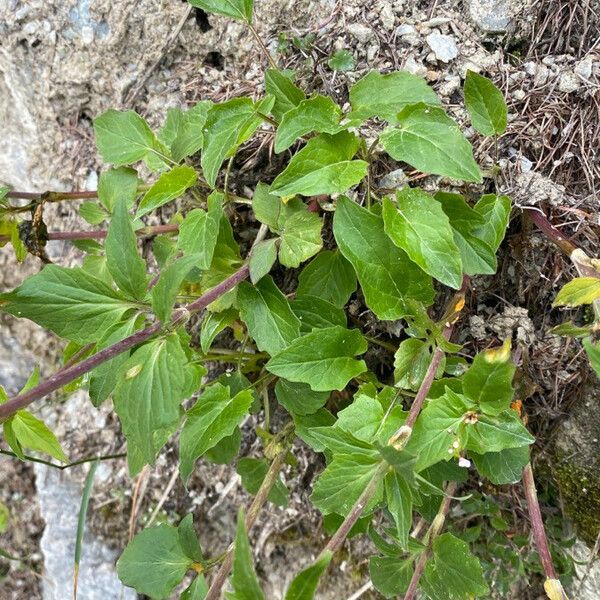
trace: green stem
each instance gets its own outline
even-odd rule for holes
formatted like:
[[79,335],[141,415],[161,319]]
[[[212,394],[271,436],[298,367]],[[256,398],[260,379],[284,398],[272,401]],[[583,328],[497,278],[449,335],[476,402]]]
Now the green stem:
[[277,69],[277,65],[274,60],[269,51],[256,30],[252,24],[248,22],[248,26],[256,41],[262,50],[268,61],[271,68]]

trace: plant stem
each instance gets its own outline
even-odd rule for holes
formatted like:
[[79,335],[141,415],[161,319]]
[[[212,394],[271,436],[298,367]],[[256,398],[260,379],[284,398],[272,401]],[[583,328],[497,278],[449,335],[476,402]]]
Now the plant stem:
[[420,555],[415,565],[415,569],[403,600],[414,600],[420,579],[425,567],[430,554],[433,542],[437,536],[441,533],[449,510],[452,498],[454,496],[457,486],[457,482],[450,482],[446,489],[445,495],[438,511],[425,537],[427,547]]
[[[26,461],[38,463],[60,470],[64,470],[90,462],[99,461],[105,461],[127,457],[127,453],[115,453],[117,454],[112,454],[96,456],[86,457],[73,462],[62,465],[41,459],[28,455],[23,455]],[[0,454],[14,458],[19,458],[14,452],[0,449]]]
[[567,600],[567,597],[558,578],[553,562],[545,530],[542,516],[539,504],[531,463],[528,463],[523,470],[522,480],[524,488],[534,541],[537,548],[541,564],[547,580],[544,586],[549,598],[557,598],[548,593],[549,586],[556,592],[562,594],[562,599]]
[[[246,529],[249,532],[254,525],[263,506],[266,502],[269,494],[272,488],[278,479],[280,471],[285,461],[289,447],[289,443],[283,443],[282,447],[273,460],[257,494],[247,512],[245,520]],[[220,596],[221,590],[227,578],[232,567],[234,554],[234,545],[232,544],[227,551],[225,555],[222,563],[205,597],[205,600],[217,600]]]
[[[27,406],[33,402],[55,391],[107,361],[146,341],[161,331],[163,327],[161,323],[157,322],[96,353],[76,364],[60,370],[52,376],[37,386],[22,394],[17,395],[0,405],[0,421],[4,420],[19,410]],[[246,263],[236,272],[219,284],[185,307],[174,312],[172,320],[168,327],[173,327],[181,324],[185,319],[188,313],[204,310],[207,306],[233,288],[249,276],[249,267]]]
[[248,22],[248,26],[258,44],[261,48],[267,59],[271,68],[277,69],[277,65],[274,60],[265,44],[252,24]]
[[572,252],[578,247],[574,244],[557,229],[552,225],[541,211],[533,209],[528,209],[527,213],[536,226],[555,244],[568,256],[571,256]]

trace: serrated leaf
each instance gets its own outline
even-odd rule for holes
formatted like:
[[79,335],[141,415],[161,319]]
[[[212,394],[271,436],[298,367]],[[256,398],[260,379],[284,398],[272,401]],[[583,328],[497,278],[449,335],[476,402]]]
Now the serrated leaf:
[[[335,454],[331,462],[316,480],[311,497],[311,501],[323,514],[336,513],[346,517],[351,509],[375,474],[381,463],[378,458],[356,453],[354,454]],[[375,492],[363,511],[366,515],[377,504],[381,501],[383,493],[383,485],[380,483]]]
[[570,281],[561,288],[554,301],[552,306],[563,306],[574,307],[586,304],[590,304],[600,298],[600,279],[595,277],[577,277]]
[[55,265],[47,265],[42,271],[26,279],[22,285],[11,292],[0,295],[0,301],[7,301],[1,308],[15,316],[29,319],[65,338],[83,344],[97,340],[99,331],[104,331],[119,322],[127,312],[132,310],[135,306],[101,280],[91,275],[81,268],[66,268]]
[[[497,415],[509,408],[514,394],[512,382],[515,371],[515,366],[510,357],[510,344],[499,348],[486,350],[476,355],[470,367],[463,377],[463,391],[466,396],[478,404],[484,413],[492,415]],[[498,350],[502,350],[506,347],[506,352],[502,352],[498,360]]]
[[240,391],[231,399],[229,389],[219,383],[215,383],[206,389],[194,406],[190,409],[180,437],[180,471],[182,479],[186,481],[192,473],[195,461],[224,438],[231,435],[247,414],[253,400],[251,390]]
[[104,161],[118,166],[131,164],[146,158],[163,161],[165,154],[165,150],[149,127],[144,119],[132,110],[122,111],[110,109],[95,119],[93,124],[96,136],[96,142],[98,150]]
[[478,226],[473,229],[473,235],[487,243],[495,253],[505,236],[506,230],[508,226],[511,209],[511,203],[510,198],[504,195],[500,196],[493,194],[486,194],[481,197],[474,207],[474,210],[484,218],[484,223]]
[[471,70],[467,70],[464,88],[465,104],[468,111],[474,128],[480,133],[487,136],[501,135],[507,128],[507,107],[502,92],[487,78]]
[[374,586],[385,598],[392,598],[404,593],[407,591],[413,572],[413,559],[402,560],[397,556],[372,556],[369,561],[369,573]]
[[16,454],[23,458],[20,448],[25,448],[47,454],[62,462],[67,463],[68,459],[54,433],[46,426],[44,422],[37,418],[29,412],[24,410],[20,410],[4,423],[4,430],[6,442],[16,440],[18,445],[18,450],[11,445]]
[[134,169],[126,167],[120,167],[118,168],[110,169],[101,173],[98,182],[98,197],[100,201],[109,212],[112,212],[118,201],[122,201],[126,204],[127,208],[131,208],[134,204],[137,193],[138,180],[137,173]]
[[278,196],[290,196],[296,194],[308,196],[323,194],[343,193],[361,181],[366,176],[368,164],[362,160],[352,160],[358,149],[359,141],[356,135],[343,131],[335,135],[321,134],[309,141],[304,148],[294,155],[285,170],[274,179],[269,192]]
[[428,305],[432,302],[434,295],[431,279],[409,259],[405,252],[396,246],[385,233],[383,219],[356,204],[346,197],[338,198],[334,219],[333,230],[339,250],[355,269],[368,306],[381,320],[397,320],[410,313],[407,300],[411,299],[421,301]]
[[186,111],[177,107],[168,109],[166,121],[158,136],[161,141],[170,148],[172,157],[175,162],[179,162],[188,156],[195,154],[203,145],[203,131],[208,111],[213,102],[208,101],[201,101]]
[[177,528],[167,524],[163,524],[158,526],[145,529],[136,535],[127,547],[117,562],[117,571],[119,578],[124,585],[135,588],[140,594],[144,594],[156,600],[160,600],[168,598],[176,585],[182,581],[187,571],[191,566],[193,561],[185,555],[180,543]]
[[197,181],[197,173],[193,168],[186,165],[179,165],[162,174],[159,178],[145,194],[138,207],[136,215],[138,218],[179,197]]
[[401,342],[394,356],[394,373],[395,385],[400,388],[417,391],[424,378],[430,364],[433,352],[430,344],[422,340],[410,338]]
[[155,433],[172,427],[178,423],[180,415],[180,403],[199,386],[201,371],[194,365],[189,362],[178,334],[173,333],[164,337],[148,342],[137,349],[122,366],[119,372],[114,397],[114,406],[121,422],[123,431],[128,441],[130,440],[147,464],[153,464],[157,450],[154,440]]
[[193,523],[193,515],[188,513],[181,521],[178,526],[178,538],[181,546],[186,556],[197,563],[201,563],[203,560],[203,556],[200,544]]
[[396,472],[391,472],[386,474],[384,481],[385,495],[385,502],[396,526],[396,536],[401,548],[408,549],[409,534],[412,527],[412,493],[409,484]]
[[265,600],[265,597],[259,585],[257,577],[254,570],[252,553],[247,534],[244,519],[244,512],[241,508],[238,514],[234,555],[231,582],[234,592],[233,594],[227,593],[228,600]]
[[218,238],[221,219],[224,217],[223,208],[223,194],[218,192],[212,192],[207,199],[207,211],[200,209],[194,209],[187,214],[180,226],[177,246],[185,255],[194,254],[199,256],[197,267],[203,270],[208,269],[212,261]]
[[469,453],[469,457],[472,458],[480,475],[489,479],[492,484],[496,485],[511,484],[516,483],[521,480],[523,469],[529,461],[529,448],[526,446],[515,448],[510,448],[497,452],[488,452],[484,454],[478,454],[473,452]]
[[133,298],[138,300],[142,300],[146,297],[148,280],[145,261],[139,256],[137,248],[137,239],[134,231],[125,200],[118,200],[115,205],[105,244],[107,267],[112,277],[119,288]]
[[[243,487],[251,494],[256,496],[264,479],[269,469],[269,462],[265,459],[258,459],[245,457],[238,460],[236,469],[242,480]],[[286,506],[288,502],[289,491],[283,482],[278,478],[268,494],[268,500],[278,506]]]
[[527,446],[533,443],[535,439],[527,430],[514,410],[510,409],[494,416],[479,414],[475,422],[466,424],[464,434],[466,438],[464,446],[469,450],[481,454],[488,452],[499,452],[506,449]]
[[357,119],[364,120],[375,116],[395,123],[397,113],[409,104],[423,103],[433,105],[439,105],[440,101],[432,88],[428,86],[424,79],[405,71],[399,71],[383,75],[377,71],[371,71],[350,88],[350,100],[352,107],[352,111],[348,117],[352,120]]
[[475,597],[489,594],[489,589],[483,576],[483,571],[478,559],[470,552],[468,544],[449,533],[445,533],[437,537],[433,543],[433,559],[427,562],[422,583],[425,593],[433,600],[470,600]]
[[[311,441],[307,442],[314,450],[321,452],[327,449],[333,456],[340,455],[360,454],[374,460],[379,459],[379,455],[372,443],[359,439],[352,433],[341,428],[337,421],[331,426],[323,426],[318,422],[311,425],[309,432]],[[319,411],[313,415],[316,421],[326,418],[324,414]],[[311,420],[306,418],[305,423]]]
[[201,325],[200,336],[201,351],[207,354],[212,343],[218,334],[234,322],[238,315],[237,311],[234,309],[228,309],[221,312],[207,312],[205,315]]
[[346,327],[347,323],[345,313],[342,309],[335,306],[320,298],[312,296],[300,296],[290,302],[291,309],[300,320],[300,330],[301,334],[309,333],[316,329],[322,329],[336,326]]
[[356,275],[352,266],[339,251],[326,250],[318,254],[300,273],[297,291],[297,296],[314,296],[319,297],[339,307],[344,306],[356,289],[357,282]]
[[279,122],[285,113],[297,106],[305,97],[304,92],[293,83],[292,78],[285,73],[275,69],[268,69],[265,74],[265,84],[266,92],[274,97],[275,101],[272,110],[272,114]]
[[456,289],[460,289],[462,282],[462,264],[460,252],[454,241],[453,231],[448,218],[439,204],[428,194],[418,189],[407,188],[396,193],[396,205],[388,197],[383,200],[383,215],[385,231],[395,244],[407,253],[410,258],[427,273],[442,283]]
[[268,111],[270,103],[266,99],[256,104],[248,98],[236,98],[219,104],[214,104],[208,112],[204,130],[204,141],[201,162],[203,173],[209,185],[214,187],[219,170],[224,160],[233,154],[241,144],[250,138],[263,120],[257,113],[262,110]]
[[277,258],[277,238],[272,238],[255,245],[252,250],[250,257],[249,264],[250,279],[253,284],[257,283],[266,275],[270,272]]
[[287,299],[277,287],[270,276],[265,276],[255,286],[243,281],[238,288],[238,303],[241,318],[246,324],[250,336],[254,339],[258,349],[273,355],[286,348],[300,335],[300,320],[294,315]]
[[275,152],[279,153],[287,149],[299,138],[309,133],[314,132],[333,134],[337,133],[344,128],[339,125],[342,115],[340,107],[329,97],[316,95],[310,98],[303,100],[284,114],[277,129],[274,147]]
[[380,141],[390,156],[396,160],[405,162],[422,172],[435,174],[471,182],[482,182],[481,172],[473,157],[472,147],[455,122],[447,116],[443,109],[419,103],[405,107],[397,116],[398,125],[383,132],[380,137]]
[[330,68],[335,71],[339,71],[343,72],[348,71],[352,71],[355,66],[355,62],[354,58],[352,54],[349,50],[342,49],[337,51],[328,59],[327,63]]
[[293,341],[288,347],[272,357],[266,365],[267,370],[276,375],[294,382],[308,383],[314,391],[342,390],[352,378],[366,371],[366,364],[361,360],[353,359],[355,355],[364,353],[367,349],[367,343],[357,330],[348,330],[338,326],[325,329],[319,329]]
[[101,223],[109,217],[109,215],[100,204],[93,202],[83,202],[79,208],[79,213],[82,218],[92,225],[97,225]]
[[151,297],[152,309],[161,323],[166,324],[170,322],[172,310],[178,293],[182,283],[193,267],[197,266],[201,256],[193,254],[181,257],[176,260],[161,271],[158,281],[151,291]]
[[600,377],[600,346],[597,342],[593,342],[591,338],[585,338],[582,342],[589,359],[590,363],[599,379]]
[[278,402],[289,412],[295,415],[303,415],[314,414],[318,410],[325,405],[330,395],[329,392],[315,392],[307,384],[290,382],[284,379],[279,379],[275,386],[275,392]]
[[250,23],[252,22],[253,0],[188,0],[191,5],[202,9],[208,12],[215,13],[234,18],[244,20]]
[[321,235],[322,221],[317,214],[304,209],[296,211],[286,219],[281,230],[281,241],[279,249],[279,262],[284,266],[291,268],[296,268],[303,262],[318,253],[321,249],[323,245]]
[[313,564],[299,572],[292,581],[285,595],[285,600],[313,600],[320,579],[326,570],[331,561],[333,554],[326,549],[317,559]]

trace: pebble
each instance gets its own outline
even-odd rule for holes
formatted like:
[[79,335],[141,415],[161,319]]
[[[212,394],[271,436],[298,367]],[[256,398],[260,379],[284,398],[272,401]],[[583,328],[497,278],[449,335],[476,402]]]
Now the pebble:
[[348,25],[347,30],[356,40],[362,43],[366,43],[373,38],[374,34],[373,30],[367,26],[360,23],[355,23]]
[[509,4],[507,0],[469,0],[469,11],[472,21],[482,30],[489,33],[501,33],[506,32],[509,27],[511,19],[509,8]]
[[512,95],[514,99],[519,101],[523,100],[526,96],[526,92],[525,91],[521,89],[516,89],[512,94]]
[[407,185],[409,181],[409,179],[402,169],[397,169],[387,174],[379,180],[378,187],[388,189],[399,189]]
[[395,16],[391,4],[386,3],[381,10],[380,15],[381,20],[382,24],[385,29],[389,30],[393,29],[395,22]]
[[427,43],[435,55],[435,57],[445,63],[449,62],[457,57],[459,53],[456,43],[453,36],[442,34],[438,32],[433,32],[426,37]]
[[589,56],[577,63],[573,71],[578,75],[586,79],[590,78],[592,74],[593,60],[591,56]]
[[566,93],[571,93],[576,91],[580,88],[582,83],[580,79],[575,72],[571,71],[566,71],[561,74],[559,81],[558,86],[559,91]]
[[398,27],[396,31],[397,35],[402,36],[413,34],[417,31],[416,30],[414,26],[409,24],[403,24]]

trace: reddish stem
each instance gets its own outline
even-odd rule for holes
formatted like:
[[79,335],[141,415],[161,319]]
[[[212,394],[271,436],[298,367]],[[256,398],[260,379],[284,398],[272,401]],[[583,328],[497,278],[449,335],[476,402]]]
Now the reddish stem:
[[531,219],[540,230],[568,256],[577,248],[562,232],[552,225],[541,211],[531,209],[527,211],[527,213]]

